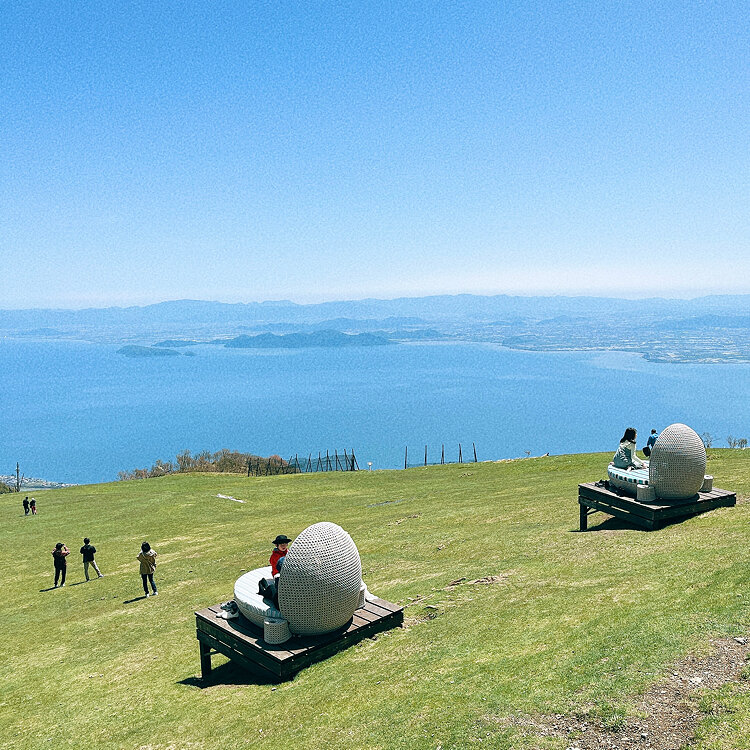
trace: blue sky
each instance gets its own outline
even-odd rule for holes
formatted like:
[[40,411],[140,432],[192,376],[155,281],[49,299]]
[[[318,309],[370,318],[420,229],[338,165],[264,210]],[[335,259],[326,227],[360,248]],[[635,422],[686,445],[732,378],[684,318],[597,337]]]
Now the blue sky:
[[1,307],[120,305],[183,298],[247,301],[284,298],[300,301],[462,292],[532,294],[548,293],[686,296],[750,291],[750,14],[746,3],[535,2],[415,3],[298,3],[257,1],[229,3],[8,3],[3,7],[0,34],[0,248],[4,281]]

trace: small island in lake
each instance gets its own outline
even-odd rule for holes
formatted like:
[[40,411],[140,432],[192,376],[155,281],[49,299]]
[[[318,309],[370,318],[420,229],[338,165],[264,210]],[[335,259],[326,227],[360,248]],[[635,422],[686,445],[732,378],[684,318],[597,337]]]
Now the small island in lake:
[[129,357],[138,358],[162,357],[167,356],[180,356],[180,352],[167,348],[159,348],[136,345],[127,345],[117,350],[117,353]]
[[309,333],[294,333],[282,335],[267,333],[253,336],[247,335],[241,335],[229,340],[216,340],[212,343],[221,343],[228,348],[281,348],[285,349],[327,347],[335,348],[354,347],[367,347],[387,345],[393,343],[388,339],[382,336],[368,333],[352,334],[347,334],[331,330]]

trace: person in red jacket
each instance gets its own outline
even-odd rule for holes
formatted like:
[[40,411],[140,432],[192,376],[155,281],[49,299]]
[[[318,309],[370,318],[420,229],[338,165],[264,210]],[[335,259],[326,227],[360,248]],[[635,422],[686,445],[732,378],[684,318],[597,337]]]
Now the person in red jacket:
[[292,540],[285,535],[282,534],[277,536],[273,542],[275,547],[270,558],[270,564],[272,571],[272,576],[275,576],[279,574],[284,562],[285,557],[287,553],[289,544]]

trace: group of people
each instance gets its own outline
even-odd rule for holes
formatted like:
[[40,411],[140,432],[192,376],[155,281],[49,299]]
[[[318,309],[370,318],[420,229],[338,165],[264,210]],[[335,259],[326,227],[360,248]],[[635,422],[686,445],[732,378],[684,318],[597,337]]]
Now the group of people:
[[[613,458],[614,467],[622,469],[638,468],[645,468],[647,464],[637,457],[636,452],[636,446],[637,432],[635,428],[628,427],[620,441],[618,448]],[[651,454],[653,447],[657,441],[658,435],[657,430],[652,429],[646,445],[643,450],[644,455],[648,458]]]
[[[136,559],[140,562],[140,573],[145,596],[154,596],[158,594],[157,588],[154,580],[157,552],[153,550],[148,542],[142,542],[141,550]],[[67,569],[67,558],[70,553],[69,549],[63,542],[58,542],[52,551],[55,574],[54,583],[54,588],[65,586]],[[85,580],[89,582],[89,567],[93,567],[99,579],[105,575],[101,572],[95,560],[96,548],[90,543],[90,539],[86,536],[83,540],[83,545],[80,549],[84,568]],[[151,592],[149,592],[149,583],[151,587]]]
[[[67,567],[67,558],[70,553],[69,549],[63,542],[58,542],[52,552],[53,561],[55,573],[54,588],[58,588],[58,580],[60,587],[65,586]],[[87,536],[83,541],[83,546],[79,549],[82,556],[85,576],[86,581],[89,581],[89,567],[91,566],[96,572],[98,578],[104,577],[96,563],[94,557],[96,552],[96,548],[90,544],[90,540]]]
[[30,501],[28,496],[26,496],[23,501],[24,515],[29,515],[30,511],[33,516],[37,514],[36,500],[32,497]]

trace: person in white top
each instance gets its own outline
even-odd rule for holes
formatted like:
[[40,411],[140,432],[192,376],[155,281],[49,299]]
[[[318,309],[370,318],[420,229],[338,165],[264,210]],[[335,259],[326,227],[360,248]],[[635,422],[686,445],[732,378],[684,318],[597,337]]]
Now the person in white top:
[[625,431],[618,448],[613,458],[613,463],[615,467],[620,469],[645,468],[646,464],[637,457],[636,452],[636,445],[637,431],[633,428],[629,426]]

